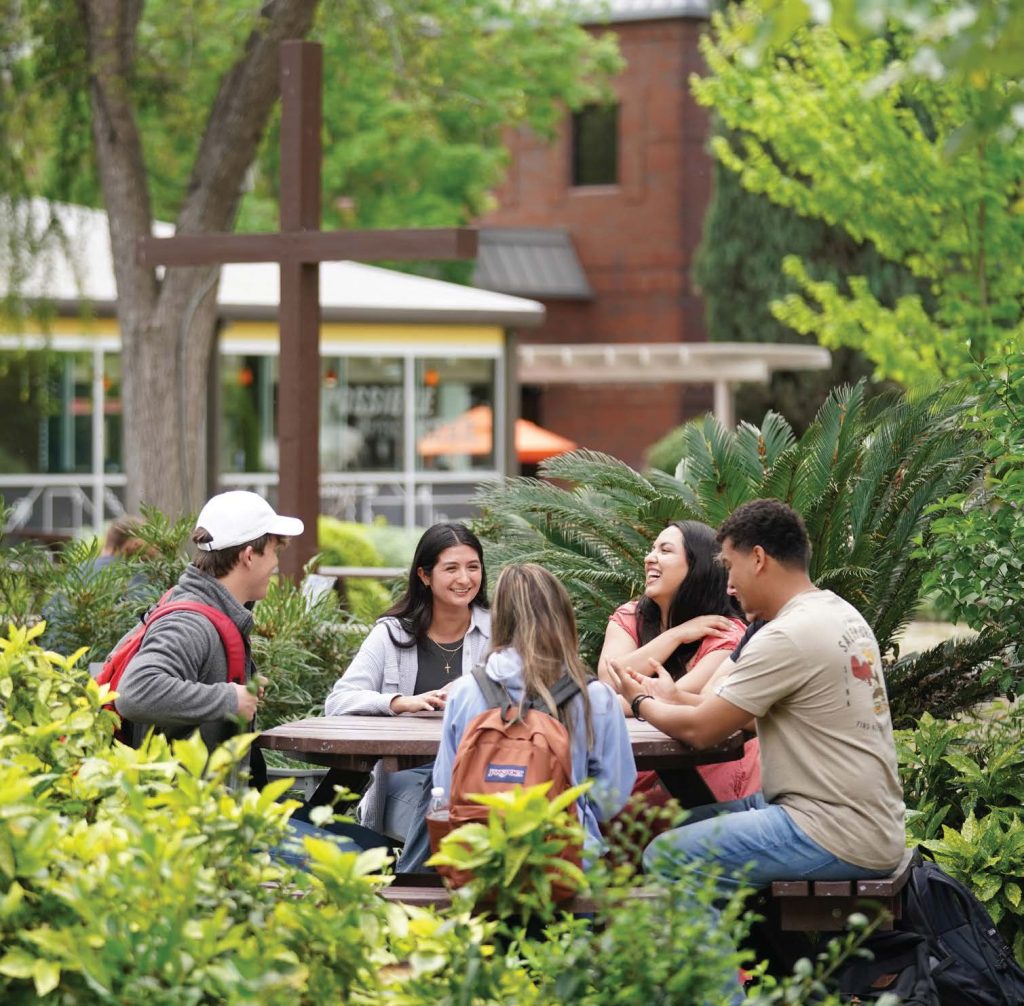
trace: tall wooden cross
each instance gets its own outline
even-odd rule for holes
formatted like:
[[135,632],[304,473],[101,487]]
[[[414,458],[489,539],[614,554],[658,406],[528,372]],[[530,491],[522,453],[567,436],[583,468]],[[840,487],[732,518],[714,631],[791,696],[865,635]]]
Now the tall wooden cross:
[[281,572],[296,579],[317,548],[317,517],[319,512],[320,332],[319,262],[345,260],[412,260],[473,258],[477,249],[477,231],[468,228],[321,232],[321,190],[322,50],[318,43],[288,40],[281,45],[282,118],[281,123],[280,232],[260,234],[204,233],[163,238],[143,237],[138,244],[138,257],[141,265],[192,266],[275,261],[280,266],[278,435],[279,475],[278,510],[304,520],[305,533],[282,554]]

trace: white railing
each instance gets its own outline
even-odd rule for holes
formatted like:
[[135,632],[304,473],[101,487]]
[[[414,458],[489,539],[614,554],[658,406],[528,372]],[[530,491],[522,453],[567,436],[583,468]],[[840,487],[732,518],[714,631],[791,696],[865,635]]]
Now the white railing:
[[[325,473],[321,475],[321,514],[368,523],[380,515],[393,525],[427,526],[439,521],[472,516],[476,509],[470,503],[480,484],[500,480],[499,472],[483,470],[468,472],[372,473]],[[106,522],[124,514],[123,496],[126,479],[122,473],[99,476],[93,474],[49,475],[28,473],[17,475],[0,475],[0,496],[12,510],[2,531],[32,531],[44,534],[75,534],[86,527],[100,533]],[[246,488],[275,500],[278,480],[276,473],[229,473],[221,476],[222,488]]]

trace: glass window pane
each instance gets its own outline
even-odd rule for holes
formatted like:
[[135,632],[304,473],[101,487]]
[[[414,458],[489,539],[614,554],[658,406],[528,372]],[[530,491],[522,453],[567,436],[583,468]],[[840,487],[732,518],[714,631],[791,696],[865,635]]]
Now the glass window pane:
[[46,445],[48,438],[48,418],[58,406],[54,393],[59,385],[57,354],[11,350],[0,352],[0,399],[4,404],[4,420],[0,427],[0,472],[7,474],[47,471]]
[[320,437],[321,469],[326,472],[367,471],[399,472],[403,470],[404,430],[404,361],[400,358],[374,357],[324,357],[321,362],[321,426]]
[[416,428],[418,469],[425,471],[461,471],[477,469],[494,469],[496,464],[493,412],[495,397],[495,359],[478,359],[425,358],[417,361],[416,376],[417,400]]
[[612,185],[618,182],[618,105],[600,106],[588,106],[573,114],[572,185],[577,186]]
[[278,458],[276,435],[276,421],[277,357],[260,355],[224,355],[220,363],[221,385],[221,465],[224,472],[272,472],[277,470]]
[[104,355],[104,373],[103,377],[104,399],[104,469],[108,473],[119,473],[123,471],[123,450],[122,363],[120,354],[109,353]]

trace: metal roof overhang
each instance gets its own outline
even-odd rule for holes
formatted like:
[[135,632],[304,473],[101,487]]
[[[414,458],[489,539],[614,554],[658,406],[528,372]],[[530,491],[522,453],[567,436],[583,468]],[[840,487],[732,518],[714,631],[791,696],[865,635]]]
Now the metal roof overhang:
[[480,228],[477,259],[473,277],[474,287],[522,297],[567,300],[592,300],[593,293],[577,256],[570,232],[561,228],[501,228]]

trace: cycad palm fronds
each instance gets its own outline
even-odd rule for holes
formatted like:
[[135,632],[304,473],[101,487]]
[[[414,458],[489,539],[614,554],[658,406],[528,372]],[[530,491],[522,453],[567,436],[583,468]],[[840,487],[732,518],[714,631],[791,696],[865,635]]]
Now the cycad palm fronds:
[[925,711],[939,719],[945,719],[1003,693],[1000,676],[993,672],[998,665],[1009,666],[1014,658],[1013,648],[1007,645],[1007,640],[995,633],[987,633],[974,638],[948,640],[922,653],[915,653],[900,659],[886,670],[886,681],[894,728],[911,728]]
[[543,465],[542,474],[572,484],[567,488],[518,477],[483,491],[476,499],[484,511],[478,529],[488,545],[488,561],[495,567],[513,561],[539,561],[564,581],[575,602],[586,656],[595,659],[609,613],[642,590],[642,563],[651,541],[669,520],[697,519],[717,527],[739,504],[758,497],[782,498],[802,514],[812,541],[812,578],[850,600],[872,624],[884,653],[916,607],[924,569],[914,552],[931,519],[930,504],[969,485],[981,465],[978,437],[957,422],[964,396],[954,391],[913,399],[898,397],[868,404],[860,385],[833,390],[804,436],[797,440],[785,418],[769,412],[759,428],[748,423],[731,432],[710,416],[689,423],[679,433],[684,452],[673,478],[660,471],[640,474],[613,457],[584,450],[561,456]]

